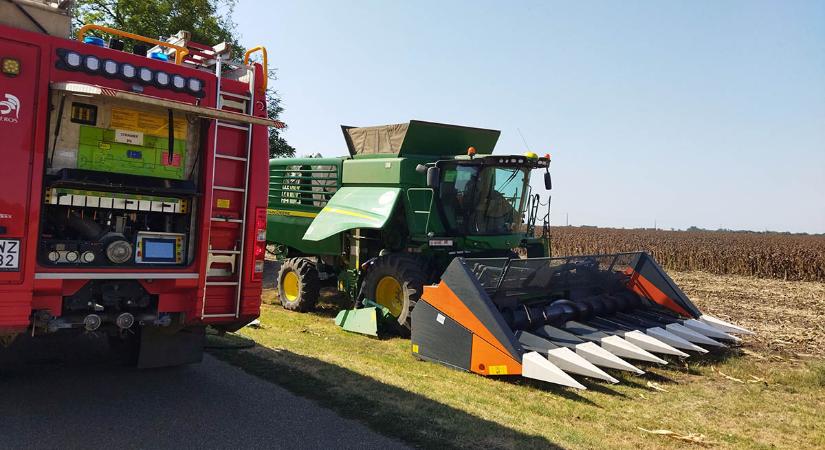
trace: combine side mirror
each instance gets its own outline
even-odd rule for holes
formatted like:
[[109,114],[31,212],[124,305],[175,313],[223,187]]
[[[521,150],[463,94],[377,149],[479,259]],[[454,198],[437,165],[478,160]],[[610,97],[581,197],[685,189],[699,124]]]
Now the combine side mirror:
[[545,172],[544,177],[544,183],[546,190],[551,190],[552,188],[551,174],[549,172]]
[[440,182],[440,169],[437,167],[429,167],[427,170],[427,186],[430,188],[437,188]]

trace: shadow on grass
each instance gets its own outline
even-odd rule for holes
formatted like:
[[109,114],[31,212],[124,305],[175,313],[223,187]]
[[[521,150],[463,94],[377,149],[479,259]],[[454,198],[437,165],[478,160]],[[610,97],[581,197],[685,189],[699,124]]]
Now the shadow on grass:
[[[279,385],[298,395],[311,399],[345,417],[363,422],[377,432],[425,448],[505,447],[512,448],[562,448],[542,437],[523,433],[422,396],[381,382],[336,365],[283,350],[274,350],[259,346],[249,351],[209,351],[212,355],[260,378]],[[502,409],[517,405],[501,405]],[[567,396],[559,390],[558,395]]]
[[689,358],[683,359],[668,358],[669,364],[661,369],[665,370],[684,373],[692,375],[703,375],[699,368],[709,366],[720,365],[733,358],[739,358],[745,356],[739,346],[732,346],[725,348],[710,348],[710,352],[702,355],[692,354]]

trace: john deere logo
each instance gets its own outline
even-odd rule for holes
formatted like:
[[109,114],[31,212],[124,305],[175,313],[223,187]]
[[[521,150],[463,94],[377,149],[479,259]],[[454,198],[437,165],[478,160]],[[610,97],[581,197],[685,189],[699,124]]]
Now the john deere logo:
[[5,94],[5,100],[0,100],[0,122],[18,123],[20,107],[20,102],[18,98],[11,94]]

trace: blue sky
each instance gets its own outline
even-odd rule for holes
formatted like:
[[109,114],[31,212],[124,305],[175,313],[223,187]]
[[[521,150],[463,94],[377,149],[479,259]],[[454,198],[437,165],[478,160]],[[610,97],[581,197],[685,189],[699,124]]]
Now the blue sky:
[[287,139],[300,155],[319,152],[328,157],[347,154],[338,125],[374,125],[419,119],[503,130],[495,153],[523,153],[526,149],[517,130],[521,130],[532,151],[553,154],[552,223],[622,227],[689,227],[825,232],[825,2],[777,1],[720,1],[504,2],[480,1],[327,1],[297,2],[241,0],[234,13],[243,45],[266,44],[271,65],[278,68],[277,88],[284,101]]

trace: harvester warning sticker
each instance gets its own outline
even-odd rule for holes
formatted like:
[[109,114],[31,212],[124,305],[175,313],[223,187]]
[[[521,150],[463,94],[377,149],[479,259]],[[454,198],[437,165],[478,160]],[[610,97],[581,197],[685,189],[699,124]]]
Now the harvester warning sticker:
[[225,209],[230,208],[231,202],[229,199],[217,199],[216,204],[217,208],[223,208]]
[[[112,107],[110,128],[134,131],[153,136],[167,136],[168,132],[167,123],[169,118],[165,115],[157,114],[125,108]],[[183,117],[173,119],[174,135],[175,139],[186,139],[187,135],[187,122]]]
[[488,367],[489,376],[490,375],[507,375],[508,373],[508,369],[506,365],[492,365]]
[[419,345],[417,344],[412,344],[412,352],[415,353],[419,353]]

